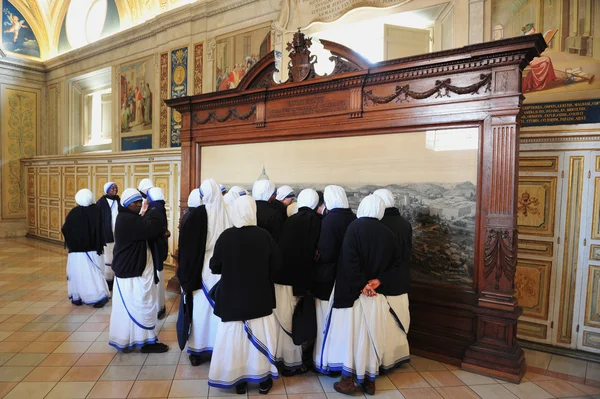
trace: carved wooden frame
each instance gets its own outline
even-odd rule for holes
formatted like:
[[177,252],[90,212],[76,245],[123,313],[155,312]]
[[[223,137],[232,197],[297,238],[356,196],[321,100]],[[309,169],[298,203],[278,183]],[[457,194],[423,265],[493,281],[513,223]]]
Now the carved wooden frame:
[[[351,50],[336,43],[323,41],[324,47],[331,51],[336,65],[333,75],[320,77],[310,73],[297,73],[295,81],[277,85],[272,78],[275,68],[275,58],[273,52],[261,60],[247,73],[236,89],[166,101],[183,115],[182,144],[181,209],[185,207],[188,193],[200,184],[201,149],[205,146],[407,132],[436,126],[455,127],[476,126],[480,128],[474,280],[472,289],[415,280],[411,289],[411,327],[409,339],[413,353],[460,365],[464,369],[519,383],[525,372],[524,354],[516,341],[516,324],[521,311],[514,296],[514,279],[517,249],[517,206],[519,119],[522,98],[521,75],[523,68],[546,48],[542,35],[533,35],[469,46],[463,48],[383,62],[371,65]],[[311,110],[299,105],[313,102],[318,97],[326,106]],[[291,46],[297,53],[302,47],[304,38],[297,36]],[[304,57],[304,65],[310,69],[310,57]]]

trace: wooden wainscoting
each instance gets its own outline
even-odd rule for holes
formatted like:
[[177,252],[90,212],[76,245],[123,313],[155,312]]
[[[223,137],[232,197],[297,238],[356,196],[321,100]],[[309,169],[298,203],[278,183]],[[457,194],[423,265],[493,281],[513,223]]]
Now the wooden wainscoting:
[[115,181],[119,187],[119,193],[123,192],[125,188],[132,187],[136,188],[141,179],[148,177],[152,179],[155,185],[163,189],[165,196],[169,229],[172,234],[169,240],[169,253],[168,264],[173,264],[172,255],[176,248],[178,235],[181,155],[180,149],[167,149],[154,151],[136,151],[116,153],[102,153],[75,155],[37,157],[21,160],[27,177],[27,209],[28,235],[59,242],[63,241],[61,228],[67,214],[75,205],[75,195],[78,190],[88,187],[98,199],[104,194],[103,187],[106,182]]

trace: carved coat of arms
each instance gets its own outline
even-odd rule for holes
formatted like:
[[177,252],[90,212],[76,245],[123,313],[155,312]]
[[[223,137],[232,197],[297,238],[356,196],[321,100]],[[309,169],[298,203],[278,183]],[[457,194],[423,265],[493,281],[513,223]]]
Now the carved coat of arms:
[[287,51],[290,51],[290,61],[288,65],[289,69],[289,82],[300,82],[315,76],[314,68],[314,64],[318,58],[314,55],[311,56],[309,48],[312,44],[312,38],[307,37],[299,30],[294,35],[292,42],[287,44]]

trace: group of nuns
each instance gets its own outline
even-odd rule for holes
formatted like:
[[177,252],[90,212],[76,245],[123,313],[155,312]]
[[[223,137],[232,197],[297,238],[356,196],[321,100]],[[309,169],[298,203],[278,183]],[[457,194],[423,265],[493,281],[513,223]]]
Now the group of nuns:
[[[321,194],[310,188],[302,190],[297,197],[289,186],[281,186],[278,191],[270,180],[259,180],[254,183],[251,195],[236,185],[226,192],[211,178],[190,193],[187,210],[180,222],[177,276],[181,284],[182,300],[189,306],[191,317],[187,346],[192,365],[200,365],[204,353],[212,353],[208,381],[210,386],[228,389],[235,387],[237,393],[245,394],[248,383],[258,383],[260,394],[267,394],[280,373],[289,376],[305,373],[310,367],[322,374],[341,374],[341,379],[334,384],[335,391],[347,394],[362,391],[375,394],[375,379],[380,373],[409,361],[408,331],[410,322],[408,292],[410,281],[409,262],[412,243],[412,228],[394,205],[394,195],[385,188],[363,198],[356,215],[351,211],[344,188],[333,185],[327,186]],[[316,337],[300,344],[295,338],[297,330],[302,328],[295,317],[296,305],[313,302],[316,316]]]
[[99,308],[104,306],[113,294],[108,344],[126,353],[139,346],[143,353],[162,353],[168,351],[168,346],[158,342],[157,319],[164,317],[166,310],[165,302],[164,263],[168,255],[168,239],[167,218],[163,191],[158,187],[154,187],[151,179],[143,179],[137,189],[127,188],[119,198],[117,183],[109,182],[104,185],[105,194],[94,204],[92,192],[87,188],[77,192],[75,198],[77,206],[70,211],[61,230],[69,252],[67,264],[68,296],[74,305],[87,304]]

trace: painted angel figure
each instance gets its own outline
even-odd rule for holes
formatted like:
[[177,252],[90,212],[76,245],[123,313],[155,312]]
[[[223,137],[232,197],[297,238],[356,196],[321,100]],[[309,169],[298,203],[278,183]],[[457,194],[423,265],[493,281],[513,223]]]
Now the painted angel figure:
[[28,29],[29,27],[25,25],[25,20],[19,20],[19,17],[13,14],[7,9],[3,10],[7,14],[8,18],[11,22],[11,27],[3,32],[6,33],[13,33],[13,42],[16,42],[18,38],[19,32],[21,28]]

